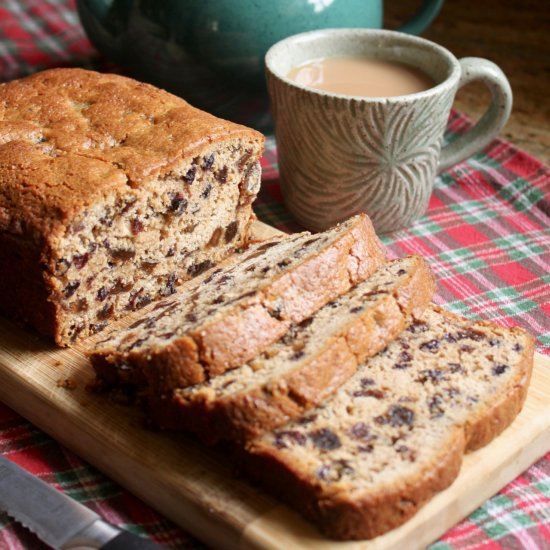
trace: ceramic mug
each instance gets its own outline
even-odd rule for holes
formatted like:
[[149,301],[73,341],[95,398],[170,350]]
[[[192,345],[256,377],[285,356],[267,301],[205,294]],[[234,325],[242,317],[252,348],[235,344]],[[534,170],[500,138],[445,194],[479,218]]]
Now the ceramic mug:
[[[480,150],[491,141],[507,121],[512,106],[512,92],[507,79],[498,66],[488,60],[471,57],[458,60],[446,49],[430,41],[394,31],[358,29],[332,29],[299,34],[281,41],[268,50],[266,57],[266,73],[275,126],[282,190],[288,209],[301,224],[311,230],[323,230],[359,212],[367,212],[379,232],[387,232],[408,226],[426,211],[436,175]],[[422,71],[436,83],[426,91],[402,96],[373,98],[343,95],[309,88],[290,80],[287,75],[292,68],[310,60],[329,57],[366,57],[404,63]],[[474,80],[484,82],[493,94],[487,110],[474,127],[442,148],[443,136],[457,89]]]
[[[280,39],[300,32],[335,27],[378,28],[382,26],[383,0],[104,0],[76,0],[80,17],[89,38],[104,55],[125,67],[132,76],[155,84],[181,96],[194,105],[225,118],[250,125],[262,130],[269,130],[270,122],[264,75],[264,57],[268,48]],[[418,12],[400,28],[406,32],[419,33],[428,26],[442,6],[444,0],[423,0]]]

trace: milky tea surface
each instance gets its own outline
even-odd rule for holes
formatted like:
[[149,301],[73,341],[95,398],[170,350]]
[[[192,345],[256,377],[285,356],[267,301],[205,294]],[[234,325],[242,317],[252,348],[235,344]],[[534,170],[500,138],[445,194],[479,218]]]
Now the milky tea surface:
[[288,74],[288,78],[301,85],[329,92],[356,96],[375,97],[385,97],[405,95],[424,91],[434,86],[434,81],[427,75],[421,71],[405,64],[375,59],[351,57],[332,57],[308,61],[292,69]]

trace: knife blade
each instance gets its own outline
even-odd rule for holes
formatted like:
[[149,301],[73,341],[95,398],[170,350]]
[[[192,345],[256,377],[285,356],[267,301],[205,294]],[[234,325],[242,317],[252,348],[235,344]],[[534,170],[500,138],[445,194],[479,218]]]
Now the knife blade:
[[86,547],[107,550],[159,550],[161,547],[147,540],[109,524],[93,511],[50,486],[0,454],[0,507],[51,547],[62,550],[80,547]]

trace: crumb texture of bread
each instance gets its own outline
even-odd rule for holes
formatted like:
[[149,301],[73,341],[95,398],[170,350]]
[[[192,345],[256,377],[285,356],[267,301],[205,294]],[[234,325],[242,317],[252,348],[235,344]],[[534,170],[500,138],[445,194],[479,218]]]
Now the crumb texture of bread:
[[264,138],[258,132],[199,111],[174,95],[125,77],[77,69],[54,69],[0,85],[0,268],[7,291],[0,299],[0,310],[7,315],[22,319],[63,346],[102,329],[110,322],[159,298],[171,295],[183,281],[211,267],[245,243],[253,216],[251,205],[259,189]]
[[413,310],[419,313],[430,303],[435,287],[432,274],[425,261],[418,255],[386,263],[365,281],[358,284],[344,295],[333,300],[304,321],[291,325],[283,338],[246,364],[210,379],[202,384],[175,391],[173,399],[163,399],[151,404],[150,415],[162,428],[181,429],[195,432],[204,442],[211,444],[225,438],[240,443],[288,421],[323,401],[338,389],[354,373],[361,362],[385,348],[411,322]]
[[361,214],[323,233],[312,235],[307,232],[280,237],[256,244],[217,267],[211,269],[186,285],[185,291],[158,304],[126,329],[114,331],[98,344],[90,357],[98,376],[112,385],[146,386],[150,394],[158,398],[164,398],[176,389],[203,382],[253,358],[285,334],[291,324],[301,322],[327,303],[341,295],[374,272],[385,260],[384,249],[376,237],[370,220]]
[[342,540],[373,538],[401,525],[435,494],[450,485],[458,474],[463,455],[488,443],[510,424],[520,411],[526,395],[531,373],[534,348],[533,340],[524,330],[503,328],[489,323],[466,320],[431,306],[383,351],[366,361],[332,398],[290,422],[251,441],[241,456],[243,467],[251,476],[314,522],[329,537]]

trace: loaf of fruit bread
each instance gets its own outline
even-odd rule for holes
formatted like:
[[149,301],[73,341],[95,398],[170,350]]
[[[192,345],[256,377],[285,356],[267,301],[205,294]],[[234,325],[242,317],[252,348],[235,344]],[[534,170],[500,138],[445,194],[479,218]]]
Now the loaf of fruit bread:
[[486,444],[508,426],[521,409],[528,388],[533,358],[533,340],[524,330],[503,328],[489,323],[468,321],[431,306],[386,349],[363,364],[332,398],[291,422],[250,442],[242,463],[249,474],[314,522],[330,537],[338,539],[366,539],[375,537],[402,524],[436,493],[450,485],[459,472],[463,455]]
[[114,330],[96,346],[90,357],[99,379],[108,385],[126,385],[145,388],[153,395],[161,397],[171,394],[172,390],[201,382],[252,359],[268,346],[283,336],[292,323],[299,323],[328,302],[346,292],[357,283],[369,277],[385,260],[384,250],[368,217],[360,214],[325,232],[313,235],[307,232],[273,238],[252,246],[185,285],[185,290],[167,300],[162,301],[126,329]]
[[173,294],[180,282],[215,264],[245,242],[252,217],[251,203],[259,190],[263,136],[252,129],[218,119],[194,108],[183,100],[151,86],[120,76],[77,69],[54,69],[0,85],[0,269],[3,291],[0,295],[0,312],[31,324],[42,333],[53,336],[58,344],[65,345],[100,330],[110,321],[161,297]]
[[198,385],[175,391],[173,397],[150,402],[150,416],[156,424],[164,428],[188,430],[196,433],[204,442],[211,444],[225,438],[240,443],[288,421],[321,402],[333,393],[354,373],[361,362],[386,347],[410,323],[413,314],[419,315],[430,302],[435,288],[431,272],[425,261],[418,255],[386,263],[365,281],[357,285],[344,295],[330,302],[306,320],[291,326],[283,338],[247,363]]

